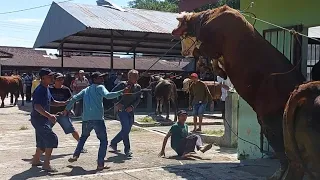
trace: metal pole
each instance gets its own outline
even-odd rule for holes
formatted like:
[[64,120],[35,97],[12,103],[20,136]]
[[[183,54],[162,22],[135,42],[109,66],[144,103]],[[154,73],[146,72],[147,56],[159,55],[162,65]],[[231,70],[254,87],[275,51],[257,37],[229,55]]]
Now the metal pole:
[[61,66],[63,69],[64,65],[64,51],[63,42],[61,45]]
[[113,36],[113,30],[111,30],[111,59],[110,57],[111,61],[110,68],[112,73],[114,68],[113,65],[114,65],[113,62],[114,58],[113,60],[113,50],[114,52],[113,41],[114,37]]
[[133,64],[133,69],[136,69],[136,52],[134,48]]

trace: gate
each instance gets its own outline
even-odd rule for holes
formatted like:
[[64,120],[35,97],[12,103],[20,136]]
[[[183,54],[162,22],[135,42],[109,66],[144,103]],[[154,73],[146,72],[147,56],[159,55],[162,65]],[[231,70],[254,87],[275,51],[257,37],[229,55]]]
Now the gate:
[[314,65],[319,61],[320,57],[320,47],[319,42],[315,41],[316,40],[309,39],[308,46],[308,50],[307,67],[307,80],[310,81],[311,79],[311,71]]
[[[286,56],[289,61],[294,65],[297,65],[302,57],[302,50],[301,46],[298,42],[302,43],[302,38],[301,36],[295,37],[289,32],[285,30],[278,28],[273,28],[275,29],[271,29],[265,30],[263,32],[263,37],[279,51]],[[274,153],[270,150],[272,149],[268,142],[265,143],[265,138],[261,128],[260,135],[260,152],[269,155]],[[301,25],[296,25],[294,26],[286,27],[286,29],[294,30],[297,32],[302,32],[303,30],[303,26]],[[301,66],[298,66],[299,70],[301,71]]]

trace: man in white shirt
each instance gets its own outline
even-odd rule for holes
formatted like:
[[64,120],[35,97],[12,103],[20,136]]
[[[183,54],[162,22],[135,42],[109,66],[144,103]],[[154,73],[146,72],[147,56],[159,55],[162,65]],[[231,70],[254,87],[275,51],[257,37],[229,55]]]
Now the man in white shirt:
[[227,95],[228,90],[233,87],[233,86],[229,78],[229,77],[225,80],[219,76],[217,76],[217,80],[221,85],[221,89],[222,93],[221,98],[222,116],[223,119],[225,119],[225,102]]

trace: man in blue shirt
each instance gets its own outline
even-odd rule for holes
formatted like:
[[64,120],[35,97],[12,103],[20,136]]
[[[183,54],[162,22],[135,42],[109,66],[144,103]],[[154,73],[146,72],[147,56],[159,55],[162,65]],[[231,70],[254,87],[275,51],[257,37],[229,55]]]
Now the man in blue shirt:
[[118,97],[122,94],[123,90],[115,92],[110,92],[105,88],[103,84],[104,80],[104,75],[99,72],[94,72],[91,76],[93,84],[88,87],[84,89],[76,95],[72,97],[72,98],[68,104],[64,113],[65,114],[72,109],[73,104],[79,100],[83,100],[83,108],[82,121],[83,119],[82,128],[82,133],[76,149],[74,153],[72,158],[69,159],[69,162],[77,161],[79,157],[85,143],[87,139],[90,135],[90,132],[94,129],[96,133],[97,137],[100,141],[100,145],[98,155],[97,165],[97,170],[104,170],[104,159],[106,155],[107,145],[107,135],[106,128],[104,120],[104,115],[103,98],[109,99],[113,99]]
[[[56,170],[50,165],[50,161],[53,148],[57,148],[58,144],[58,139],[56,135],[52,130],[52,125],[55,124],[57,119],[55,115],[49,113],[50,111],[50,105],[55,106],[62,106],[66,105],[66,102],[59,102],[54,100],[51,95],[49,91],[48,87],[52,82],[52,76],[54,73],[49,69],[41,69],[39,75],[41,79],[41,83],[35,90],[33,94],[32,110],[31,115],[31,123],[35,129],[36,137],[36,145],[37,149],[32,161],[32,166],[40,166],[41,164],[43,170],[50,172],[56,172]],[[40,161],[40,157],[43,152],[45,152],[45,160],[43,166]]]

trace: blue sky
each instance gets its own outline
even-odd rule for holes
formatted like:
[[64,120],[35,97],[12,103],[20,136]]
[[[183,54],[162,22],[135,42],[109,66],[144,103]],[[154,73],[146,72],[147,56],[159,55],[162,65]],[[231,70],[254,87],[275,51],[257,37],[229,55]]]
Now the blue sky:
[[[1,14],[1,13],[9,11],[13,11],[23,9],[44,5],[52,3],[52,0],[1,0],[0,10],[0,46],[9,46],[28,47],[32,47],[44,20],[50,7],[50,6],[45,7],[33,10],[21,12],[10,14]],[[123,7],[127,6],[129,0],[111,0],[111,2]],[[96,0],[73,0],[73,3],[90,4],[96,4]],[[64,0],[56,0],[56,2],[62,1]]]

